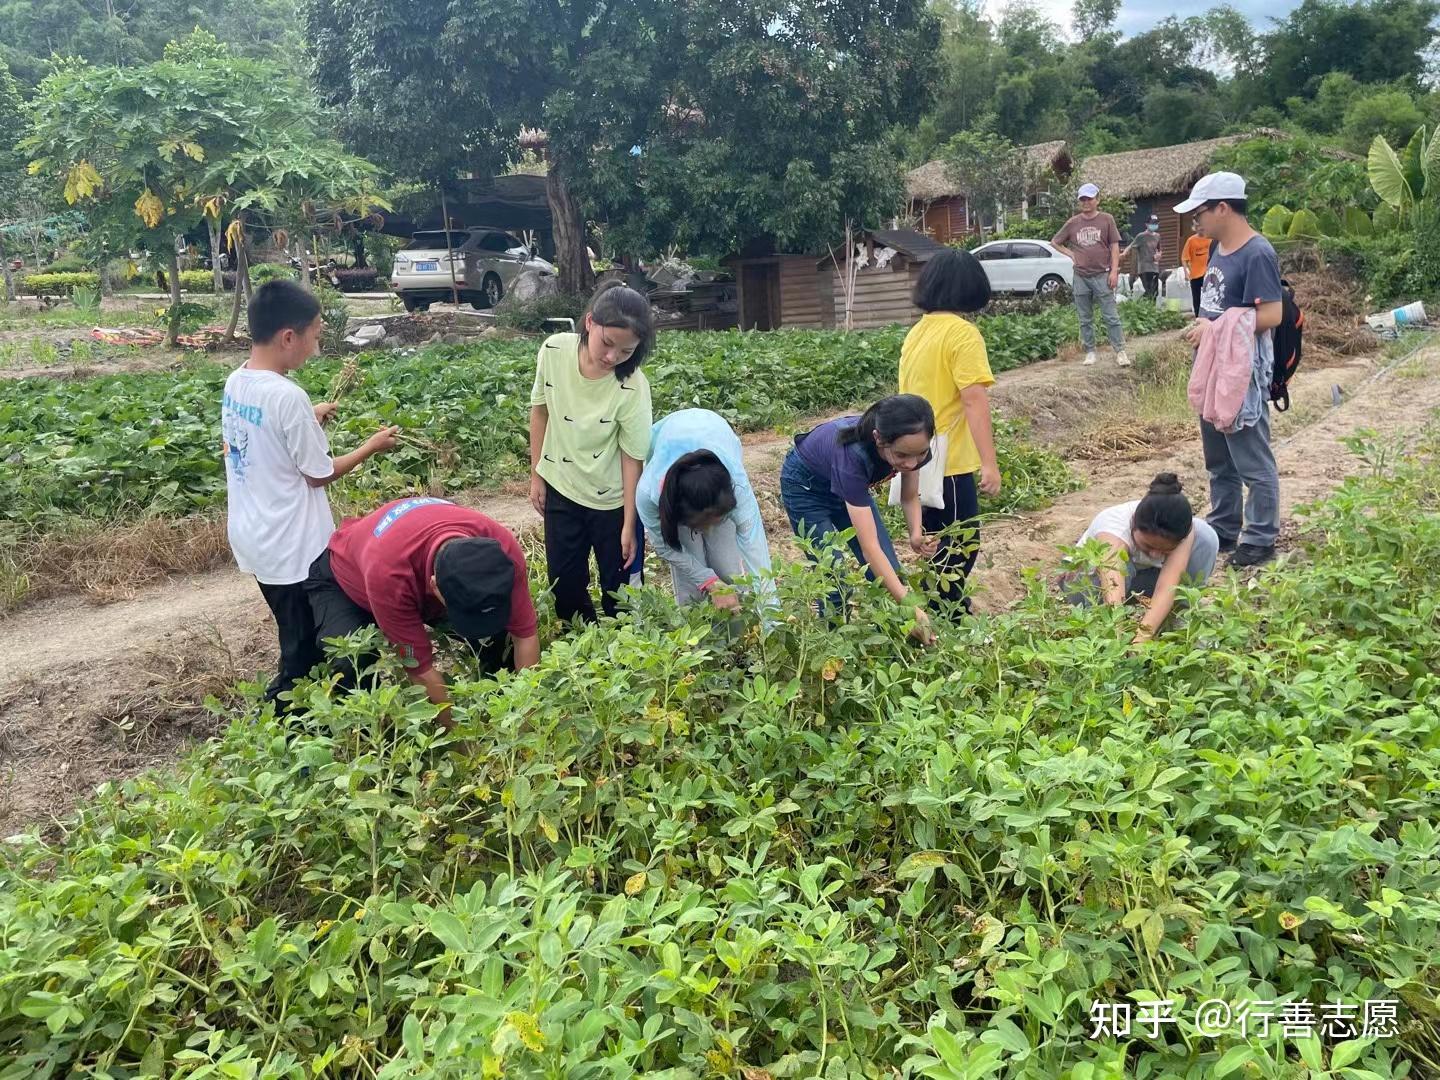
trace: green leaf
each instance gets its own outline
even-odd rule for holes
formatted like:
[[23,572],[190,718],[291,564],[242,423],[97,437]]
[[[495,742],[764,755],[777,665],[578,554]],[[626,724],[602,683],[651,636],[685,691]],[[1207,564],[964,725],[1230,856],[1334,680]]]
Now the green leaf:
[[981,1042],[997,1045],[1012,1053],[1027,1054],[1031,1048],[1028,1039],[1022,1030],[1008,1017],[996,1022],[980,1036]]
[[434,912],[431,916],[428,929],[449,950],[456,953],[467,953],[470,948],[469,934],[465,926],[453,913],[443,910]]
[[420,1022],[414,1013],[407,1013],[402,1026],[402,1035],[406,1053],[411,1062],[418,1064],[424,1061],[424,1043],[423,1030]]
[[927,880],[939,869],[950,864],[943,854],[935,852],[917,852],[907,857],[896,872],[896,880],[906,880],[923,877]]
[[1358,1059],[1374,1040],[1368,1039],[1347,1040],[1334,1046],[1331,1051],[1330,1068],[1337,1069],[1349,1065]]
[[1215,1065],[1212,1075],[1218,1080],[1238,1070],[1245,1064],[1254,1060],[1254,1050],[1250,1045],[1242,1044],[1230,1048]]
[[1381,199],[1397,211],[1403,210],[1413,204],[1414,196],[1399,158],[1383,135],[1376,135],[1371,145],[1367,160],[1367,172],[1372,188]]

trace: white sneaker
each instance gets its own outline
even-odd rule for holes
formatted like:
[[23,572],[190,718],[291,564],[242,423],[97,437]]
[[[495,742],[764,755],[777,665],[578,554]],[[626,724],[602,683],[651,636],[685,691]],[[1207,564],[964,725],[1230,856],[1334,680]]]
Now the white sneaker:
[[1095,351],[1091,350],[1086,353],[1083,362],[1083,366],[1089,366],[1094,365],[1097,361],[1097,355]]
[[1130,366],[1131,362],[1124,349],[1117,351],[1116,356],[1117,365],[1122,368]]

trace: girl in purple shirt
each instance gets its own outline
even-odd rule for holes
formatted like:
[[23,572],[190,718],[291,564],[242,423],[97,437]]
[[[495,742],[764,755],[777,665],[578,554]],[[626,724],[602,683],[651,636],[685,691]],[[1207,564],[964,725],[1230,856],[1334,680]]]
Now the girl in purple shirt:
[[[924,398],[907,394],[888,397],[871,406],[863,415],[838,418],[797,436],[781,470],[781,499],[795,534],[820,546],[834,543],[834,534],[854,528],[849,546],[871,580],[879,580],[897,601],[904,601],[910,592],[898,573],[899,560],[870,488],[901,473],[902,503],[909,529],[911,549],[926,557],[933,555],[937,541],[923,534],[917,472],[929,461],[936,424],[932,408]],[[927,641],[932,637],[926,612],[917,605],[915,636]]]

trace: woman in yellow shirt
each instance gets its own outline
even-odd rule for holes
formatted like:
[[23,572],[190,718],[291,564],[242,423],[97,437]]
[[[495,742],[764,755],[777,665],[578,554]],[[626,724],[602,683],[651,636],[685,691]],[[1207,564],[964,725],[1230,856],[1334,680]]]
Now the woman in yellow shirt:
[[944,469],[944,507],[924,507],[921,520],[926,533],[938,533],[959,522],[963,527],[941,542],[932,560],[942,575],[940,598],[958,605],[950,609],[957,615],[971,610],[964,586],[979,553],[979,493],[997,495],[1002,482],[996,457],[987,389],[995,381],[989,365],[985,343],[977,327],[963,315],[976,313],[987,305],[992,291],[981,263],[968,252],[951,249],[932,257],[920,274],[912,301],[925,314],[908,334],[902,348],[899,369],[899,392],[922,396],[933,406],[937,433],[948,435],[948,454]]

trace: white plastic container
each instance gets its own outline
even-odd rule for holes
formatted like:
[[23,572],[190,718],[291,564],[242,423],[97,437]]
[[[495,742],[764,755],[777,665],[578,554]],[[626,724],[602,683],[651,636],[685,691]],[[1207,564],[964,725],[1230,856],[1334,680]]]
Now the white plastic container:
[[1407,305],[1367,317],[1366,322],[1374,330],[1379,333],[1395,333],[1402,329],[1424,325],[1428,322],[1423,302],[1414,302]]

